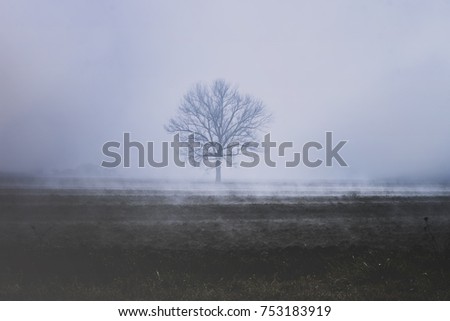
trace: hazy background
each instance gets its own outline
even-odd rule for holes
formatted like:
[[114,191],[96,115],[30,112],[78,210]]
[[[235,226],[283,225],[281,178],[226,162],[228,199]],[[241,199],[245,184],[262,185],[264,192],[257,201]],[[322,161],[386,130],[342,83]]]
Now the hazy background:
[[85,175],[119,175],[150,178],[213,178],[214,173],[195,168],[133,169],[106,170],[99,167],[103,157],[101,151],[103,143],[110,140],[122,141],[122,132],[130,132],[133,140],[158,142],[170,139],[162,127],[175,112],[182,95],[196,82],[222,78],[239,85],[242,91],[261,98],[273,113],[272,138],[278,141],[293,141],[299,152],[303,143],[312,140],[324,141],[325,131],[334,131],[335,139],[348,139],[349,143],[343,148],[341,154],[350,166],[346,168],[284,168],[283,163],[277,168],[236,169],[223,171],[223,179],[383,179],[387,178],[450,179],[450,1],[442,1],[120,1],[11,1],[0,1],[0,172],[42,175],[72,176]]

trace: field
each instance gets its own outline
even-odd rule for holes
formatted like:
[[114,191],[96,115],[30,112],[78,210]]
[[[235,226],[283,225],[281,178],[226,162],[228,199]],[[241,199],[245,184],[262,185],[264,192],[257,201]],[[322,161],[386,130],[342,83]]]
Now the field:
[[450,300],[450,195],[370,195],[354,193],[339,195],[270,195],[235,193],[205,193],[158,190],[96,189],[59,189],[47,188],[0,188],[0,299],[7,300],[250,300],[258,299],[273,300]]

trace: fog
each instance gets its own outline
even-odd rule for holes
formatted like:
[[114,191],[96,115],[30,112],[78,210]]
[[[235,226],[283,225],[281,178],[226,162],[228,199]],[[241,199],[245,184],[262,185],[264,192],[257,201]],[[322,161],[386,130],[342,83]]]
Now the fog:
[[292,168],[259,166],[252,169],[236,168],[223,170],[223,180],[342,180],[405,179],[450,180],[450,41],[450,1],[378,1],[374,2],[348,1],[225,1],[221,2],[201,1],[1,1],[0,7],[0,171],[4,173],[29,174],[40,176],[115,176],[160,179],[213,180],[214,171],[195,168],[176,168],[172,163],[166,168],[103,169],[99,166],[104,158],[101,146],[107,141],[122,141],[123,132],[129,132],[133,140],[144,142],[153,141],[158,150],[162,141],[172,141],[163,127],[175,113],[183,94],[195,84],[221,78],[238,85],[241,91],[262,99],[274,117],[269,129],[275,141],[292,141],[297,152],[305,142],[313,140],[324,142],[325,131],[332,131],[336,140],[349,140],[341,152],[349,167]]

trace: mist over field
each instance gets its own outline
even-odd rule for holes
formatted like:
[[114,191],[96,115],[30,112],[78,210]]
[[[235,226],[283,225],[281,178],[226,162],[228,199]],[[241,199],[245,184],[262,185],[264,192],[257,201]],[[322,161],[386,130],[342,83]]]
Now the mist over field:
[[450,44],[448,40],[450,5],[447,1],[379,1],[371,3],[344,0],[339,2],[273,1],[229,1],[222,3],[203,1],[130,1],[81,1],[61,3],[57,1],[3,1],[0,5],[0,33],[2,48],[0,55],[0,171],[38,176],[110,176],[183,180],[208,180],[214,175],[209,171],[176,167],[139,169],[134,155],[131,169],[105,170],[99,166],[105,158],[101,149],[106,141],[121,141],[124,132],[131,132],[131,139],[143,142],[154,141],[157,159],[163,141],[171,141],[172,137],[162,128],[175,113],[182,96],[196,83],[222,78],[238,85],[241,90],[261,99],[274,116],[268,130],[276,141],[292,141],[297,152],[305,142],[313,140],[323,142],[325,131],[333,131],[336,140],[349,140],[341,152],[350,167],[291,168],[259,166],[253,169],[224,169],[223,180],[239,180],[382,179],[448,180],[450,176],[449,149],[450,129],[448,125],[450,98]]
[[[108,1],[0,0],[0,300],[450,300],[450,266],[450,1],[428,1],[318,1],[270,0]],[[218,146],[211,150],[184,151],[190,163],[212,156],[216,168],[177,165],[175,138],[187,139],[193,132],[202,143],[241,144],[269,137],[278,146],[267,153],[263,146],[251,146],[260,158],[259,166],[244,167],[239,161],[249,155],[243,152],[229,168]],[[168,166],[150,166],[147,159],[164,160],[164,146],[168,147]],[[297,167],[287,165],[297,157]]]

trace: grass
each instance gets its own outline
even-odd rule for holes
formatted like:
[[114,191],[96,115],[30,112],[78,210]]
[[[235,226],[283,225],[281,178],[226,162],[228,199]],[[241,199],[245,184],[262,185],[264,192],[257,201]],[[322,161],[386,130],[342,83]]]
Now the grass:
[[130,250],[115,248],[96,250],[87,248],[67,249],[41,249],[25,248],[12,250],[3,248],[0,280],[0,298],[11,300],[446,300],[450,299],[450,275],[441,271],[448,271],[450,267],[448,256],[439,261],[426,249],[415,249],[411,251],[393,251],[362,248],[324,248],[308,249],[293,247],[284,249],[257,251],[244,250],[220,251],[157,251],[147,248],[137,248]]

